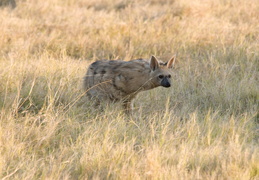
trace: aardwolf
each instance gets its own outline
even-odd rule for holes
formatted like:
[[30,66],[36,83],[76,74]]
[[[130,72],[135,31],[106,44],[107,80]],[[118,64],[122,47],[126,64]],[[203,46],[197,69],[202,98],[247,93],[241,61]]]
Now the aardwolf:
[[129,113],[131,109],[131,102],[134,97],[141,91],[149,90],[157,87],[162,86],[168,88],[171,86],[171,73],[170,69],[174,66],[175,60],[175,56],[165,63],[159,62],[155,56],[151,56],[150,61],[141,59],[133,60],[129,61],[115,60],[102,60],[94,62],[90,65],[84,78],[84,88],[87,94],[90,99],[95,99],[97,106],[102,101],[109,101],[113,102],[120,101],[123,103],[124,110]]

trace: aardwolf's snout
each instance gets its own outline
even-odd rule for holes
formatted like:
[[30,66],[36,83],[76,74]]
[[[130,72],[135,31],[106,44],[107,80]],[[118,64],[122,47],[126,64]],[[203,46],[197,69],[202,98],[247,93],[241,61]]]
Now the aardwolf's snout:
[[169,83],[166,84],[162,87],[166,87],[167,88],[171,86]]
[[167,88],[171,86],[171,85],[167,78],[164,78],[161,83],[162,86]]

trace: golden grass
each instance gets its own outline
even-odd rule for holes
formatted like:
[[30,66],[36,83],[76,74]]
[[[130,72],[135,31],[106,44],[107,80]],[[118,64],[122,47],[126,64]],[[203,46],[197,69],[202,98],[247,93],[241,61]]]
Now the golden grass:
[[[190,1],[186,0],[138,0],[86,0],[17,0],[16,8],[11,9],[6,0],[1,2],[0,17],[0,167],[0,179],[259,179],[259,115],[258,111],[259,99],[259,2],[255,0],[217,0],[213,1],[199,0]],[[83,77],[90,62],[99,59],[121,59],[148,58],[153,54],[165,60],[176,53],[178,60],[174,75],[173,87],[169,89],[158,88],[154,90],[141,93],[135,101],[133,114],[130,118],[123,114],[119,104],[103,104],[102,109],[95,109],[85,97],[81,87]]]

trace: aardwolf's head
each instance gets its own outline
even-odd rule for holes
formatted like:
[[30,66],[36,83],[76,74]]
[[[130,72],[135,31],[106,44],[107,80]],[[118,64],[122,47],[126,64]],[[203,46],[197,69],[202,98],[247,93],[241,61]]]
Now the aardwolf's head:
[[152,80],[151,80],[154,85],[158,86],[162,86],[167,88],[171,86],[171,68],[173,68],[175,61],[175,56],[171,58],[168,62],[164,63],[159,63],[156,57],[152,56],[150,62],[151,74]]

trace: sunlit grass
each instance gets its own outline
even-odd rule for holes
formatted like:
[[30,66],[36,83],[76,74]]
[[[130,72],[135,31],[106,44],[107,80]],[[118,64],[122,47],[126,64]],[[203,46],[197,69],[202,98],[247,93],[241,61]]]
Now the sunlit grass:
[[[91,1],[57,0],[51,1],[17,0],[17,6],[13,9],[7,4],[0,6],[0,153],[0,179],[7,179],[259,179],[259,112],[259,60],[258,31],[259,3],[253,0],[243,1],[235,0],[220,1],[184,0],[176,1],[164,0],[116,1],[106,0]],[[134,110],[132,116],[125,116],[119,104],[102,104],[98,109],[85,97],[82,88],[82,79],[90,62],[100,59],[123,59],[148,58],[153,54],[164,60],[177,53],[177,62],[173,77],[173,85],[171,89],[160,88],[140,93],[134,102]]]

